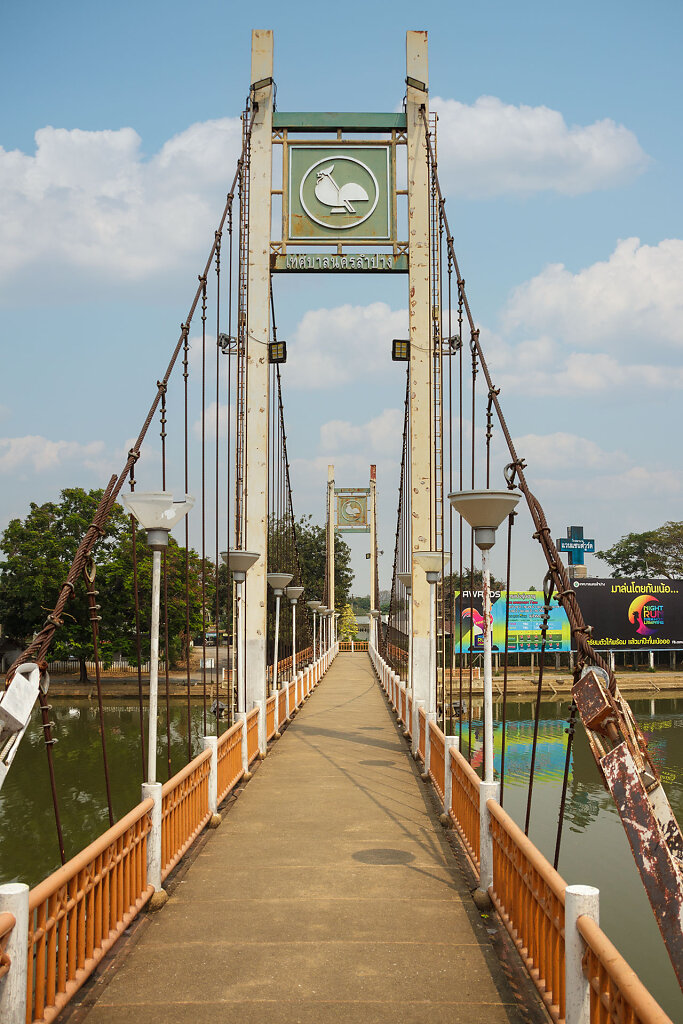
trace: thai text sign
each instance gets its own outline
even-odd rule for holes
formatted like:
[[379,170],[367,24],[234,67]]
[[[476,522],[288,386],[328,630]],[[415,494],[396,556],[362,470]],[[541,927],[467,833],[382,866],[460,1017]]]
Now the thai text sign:
[[596,648],[609,650],[644,649],[674,650],[683,648],[683,581],[640,579],[583,579],[572,582],[586,624],[594,627],[590,643]]

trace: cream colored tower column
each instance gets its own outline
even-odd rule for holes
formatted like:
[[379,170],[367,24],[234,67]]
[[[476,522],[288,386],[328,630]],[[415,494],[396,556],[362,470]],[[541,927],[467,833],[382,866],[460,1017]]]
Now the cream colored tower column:
[[328,594],[327,606],[333,611],[335,607],[335,560],[334,491],[335,485],[333,465],[328,465],[327,506],[327,542],[326,546],[327,552]]
[[[430,550],[431,464],[430,460],[432,403],[430,379],[431,320],[430,316],[429,207],[429,184],[425,122],[428,117],[428,64],[426,31],[408,31],[406,43],[406,95],[408,174],[410,377],[410,426],[412,551]],[[429,677],[429,624],[430,592],[424,571],[412,562],[412,676],[415,701],[423,701],[427,713],[437,709],[433,681]]]
[[[254,30],[252,36],[251,83],[259,86],[252,91],[252,100],[257,106],[252,129],[249,182],[249,220],[248,321],[246,404],[245,498],[246,512],[245,548],[262,555],[248,573],[245,623],[246,635],[246,694],[248,710],[257,702],[266,700],[267,575],[268,504],[269,371],[268,348],[270,321],[270,258],[272,165],[273,61],[273,33],[267,30]],[[265,750],[265,713],[260,725],[259,748]]]

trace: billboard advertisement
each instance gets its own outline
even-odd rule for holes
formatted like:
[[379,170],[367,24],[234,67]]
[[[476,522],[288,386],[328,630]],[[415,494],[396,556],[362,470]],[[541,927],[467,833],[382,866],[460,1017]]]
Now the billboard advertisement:
[[[541,651],[541,625],[544,609],[544,597],[542,591],[514,591],[509,593],[493,590],[491,594],[492,644],[493,651],[504,651],[505,645],[506,609],[509,605],[508,650],[515,653],[532,653]],[[455,653],[483,650],[483,591],[464,591],[456,595],[453,635]],[[546,651],[550,653],[568,652],[571,648],[570,626],[564,610],[553,599],[551,603],[546,640]],[[460,641],[460,624],[462,624],[462,647]]]
[[683,580],[613,579],[580,579],[572,582],[586,624],[593,627],[591,643],[596,649],[614,650],[683,650]]

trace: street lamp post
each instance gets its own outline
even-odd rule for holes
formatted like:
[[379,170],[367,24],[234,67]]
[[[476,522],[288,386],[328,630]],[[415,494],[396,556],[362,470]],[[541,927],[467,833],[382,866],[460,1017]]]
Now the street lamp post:
[[188,495],[178,500],[174,499],[172,493],[165,492],[137,492],[120,495],[123,504],[147,533],[147,542],[153,551],[152,572],[152,597],[150,643],[150,675],[148,741],[148,762],[147,783],[156,783],[159,633],[161,566],[161,552],[167,547],[170,530],[188,513],[194,504],[194,498]]
[[236,586],[236,621],[238,649],[237,667],[238,671],[237,688],[237,712],[246,712],[245,664],[246,638],[244,634],[244,622],[242,608],[242,589],[246,579],[247,572],[260,556],[256,553],[236,549],[232,549],[221,556],[228,566]]
[[452,506],[468,523],[474,530],[474,540],[482,555],[484,640],[484,781],[492,784],[494,780],[493,753],[492,647],[491,626],[490,575],[488,557],[488,551],[494,546],[496,530],[504,520],[515,508],[521,497],[520,493],[513,491],[468,491],[454,492],[448,496]]
[[380,611],[376,609],[370,609],[369,613],[370,621],[369,631],[370,633],[370,644],[376,649],[378,649],[378,640],[377,621],[380,615]]
[[284,589],[291,581],[294,575],[290,573],[267,573],[267,581],[273,590],[275,598],[275,623],[274,654],[273,671],[272,680],[274,689],[278,689],[278,656],[279,634],[279,622],[280,600],[284,592]]
[[296,678],[296,610],[297,602],[304,590],[304,586],[286,586],[285,593],[291,604],[292,610],[292,679]]

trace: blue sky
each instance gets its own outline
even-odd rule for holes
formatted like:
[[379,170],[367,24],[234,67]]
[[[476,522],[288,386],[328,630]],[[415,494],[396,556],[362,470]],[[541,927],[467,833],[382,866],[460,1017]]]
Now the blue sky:
[[[683,518],[679,407],[683,376],[683,243],[680,124],[682,9],[678,2],[523,3],[430,4],[415,25],[413,6],[345,3],[342,11],[315,3],[261,4],[257,26],[248,7],[223,3],[43,3],[7,1],[0,16],[0,90],[5,99],[0,120],[0,287],[3,386],[0,403],[0,525],[68,485],[99,486],[120,466],[129,439],[136,434],[191,298],[234,168],[239,136],[238,116],[248,89],[251,27],[273,28],[279,109],[392,110],[400,105],[404,90],[406,28],[430,30],[430,99],[439,114],[439,165],[462,271],[511,428],[556,535],[578,522],[601,548],[624,534]],[[326,464],[333,461],[340,485],[366,484],[368,464],[378,463],[384,587],[393,543],[403,372],[388,361],[387,342],[405,321],[406,280],[297,278],[276,281],[277,316],[292,355],[284,375],[296,508],[322,518]],[[514,563],[517,586],[541,585],[542,562],[531,544],[521,544]],[[363,544],[356,542],[355,565],[364,572]],[[317,358],[327,387],[311,373]]]

